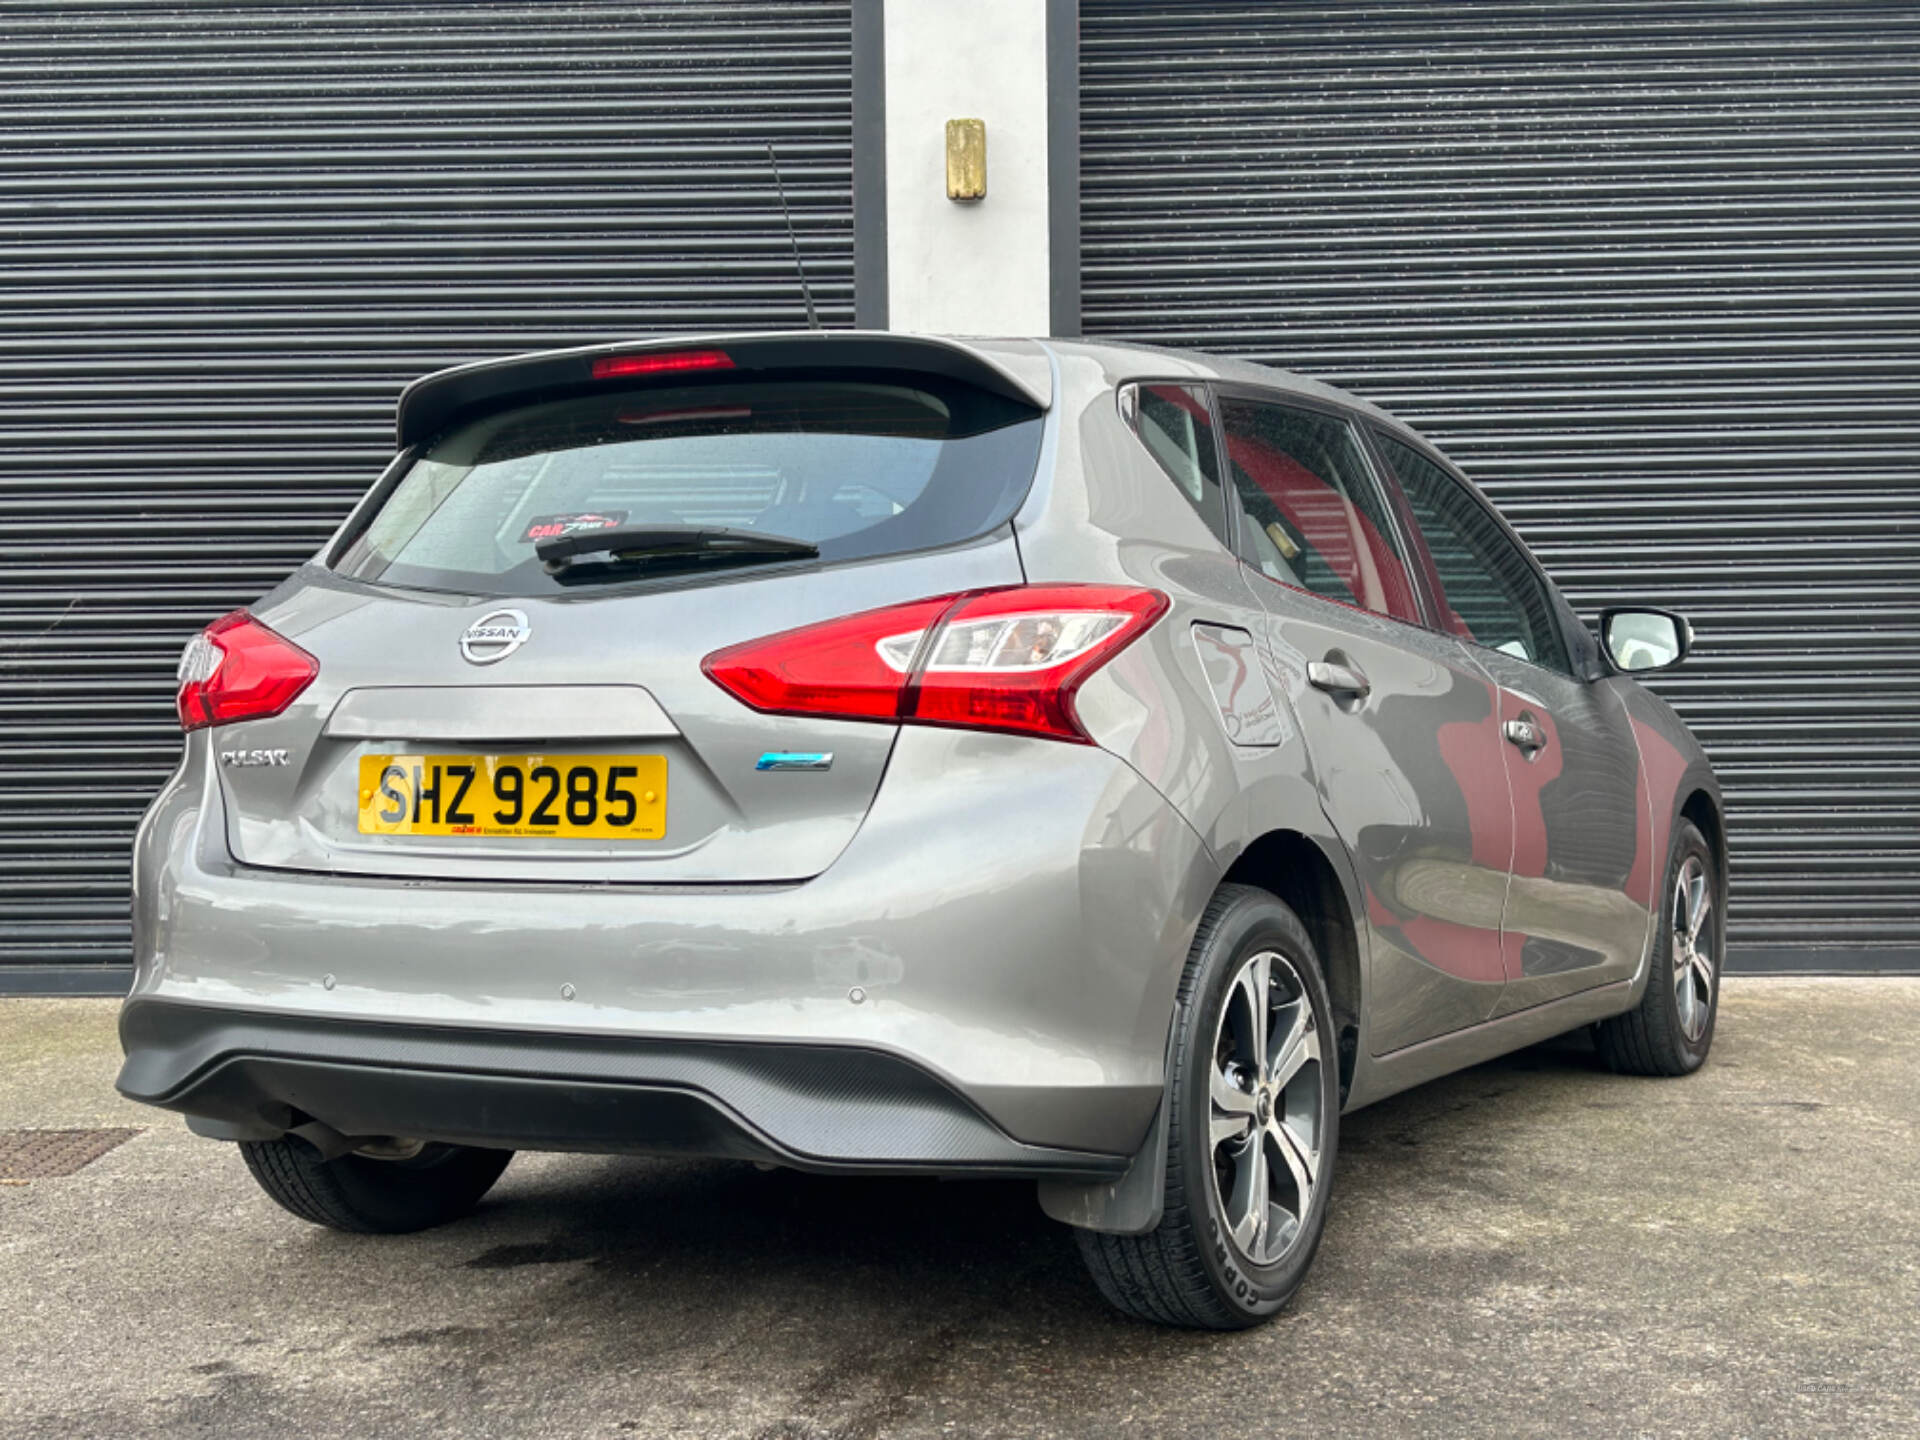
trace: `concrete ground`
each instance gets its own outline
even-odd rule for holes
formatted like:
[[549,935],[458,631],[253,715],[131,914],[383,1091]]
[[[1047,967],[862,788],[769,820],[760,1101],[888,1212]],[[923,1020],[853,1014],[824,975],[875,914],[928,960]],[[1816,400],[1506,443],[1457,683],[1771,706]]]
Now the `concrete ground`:
[[1687,1082],[1607,1076],[1582,1041],[1543,1047],[1422,1088],[1347,1119],[1332,1219],[1315,1271],[1291,1310],[1265,1329],[1229,1336],[1161,1331],[1109,1315],[1082,1274],[1069,1233],[1040,1216],[1027,1185],[825,1180],[740,1166],[522,1155],[473,1219],[421,1237],[364,1240],[309,1228],[269,1204],[229,1148],[190,1137],[178,1119],[118,1100],[112,1002],[0,1000],[0,1129],[145,1125],[145,1132],[71,1177],[0,1186],[0,1435],[706,1436],[759,1437],[1419,1435],[1555,1436],[1920,1435],[1920,980],[1729,980],[1713,1062]]

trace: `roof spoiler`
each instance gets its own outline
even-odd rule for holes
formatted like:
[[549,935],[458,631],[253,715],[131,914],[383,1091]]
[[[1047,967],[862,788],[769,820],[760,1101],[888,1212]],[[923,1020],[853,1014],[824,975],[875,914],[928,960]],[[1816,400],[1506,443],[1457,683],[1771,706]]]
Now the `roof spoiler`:
[[[884,332],[841,331],[673,337],[542,352],[471,363],[433,373],[409,384],[401,393],[397,413],[397,440],[402,449],[426,441],[466,415],[513,398],[594,384],[596,359],[686,353],[690,360],[720,351],[730,372],[856,367],[933,374],[963,381],[1045,411],[1051,403],[1051,370],[1043,349],[1030,341],[984,341],[973,343],[938,337]],[[654,373],[663,381],[675,378],[675,367],[665,366]],[[721,367],[689,364],[687,373]]]

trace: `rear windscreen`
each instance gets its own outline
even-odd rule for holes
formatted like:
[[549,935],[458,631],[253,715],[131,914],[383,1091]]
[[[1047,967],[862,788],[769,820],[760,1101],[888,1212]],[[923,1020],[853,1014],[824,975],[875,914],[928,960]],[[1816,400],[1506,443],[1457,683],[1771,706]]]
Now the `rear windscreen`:
[[[1006,524],[1029,488],[1040,452],[1041,414],[1011,400],[937,377],[887,377],[736,381],[596,393],[505,410],[458,426],[427,446],[333,563],[347,577],[408,587],[520,596],[569,591],[585,571],[553,573],[534,551],[541,537],[650,525],[716,527],[810,542],[827,563],[923,550],[971,540]],[[654,577],[643,567],[611,578],[643,582]]]

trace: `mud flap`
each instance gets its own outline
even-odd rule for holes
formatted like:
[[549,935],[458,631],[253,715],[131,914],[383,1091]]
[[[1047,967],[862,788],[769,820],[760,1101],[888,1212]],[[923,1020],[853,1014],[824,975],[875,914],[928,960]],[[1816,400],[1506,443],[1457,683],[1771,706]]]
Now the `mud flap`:
[[1143,1234],[1156,1229],[1163,1215],[1167,1149],[1167,1099],[1164,1094],[1145,1142],[1125,1173],[1115,1181],[1091,1183],[1045,1180],[1038,1183],[1038,1197],[1042,1210],[1054,1219],[1079,1228],[1116,1234]]
[[1118,1234],[1145,1234],[1157,1228],[1163,1216],[1167,1164],[1168,1120],[1172,1098],[1173,1062],[1173,1034],[1171,1025],[1163,1071],[1163,1095],[1143,1144],[1124,1173],[1116,1180],[1097,1182],[1042,1180],[1037,1186],[1041,1209],[1051,1218],[1081,1229]]

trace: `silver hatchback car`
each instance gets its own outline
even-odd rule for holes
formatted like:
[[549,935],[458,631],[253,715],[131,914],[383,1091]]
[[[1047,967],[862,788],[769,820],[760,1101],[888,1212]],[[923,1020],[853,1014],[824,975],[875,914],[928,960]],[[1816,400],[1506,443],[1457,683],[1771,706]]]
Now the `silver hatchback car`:
[[1440,455],[1388,415],[1328,387],[1249,364],[1117,345],[848,332],[613,345],[462,366],[412,384],[398,407],[399,456],[319,556],[256,605],[209,625],[180,665],[184,760],[142,823],[135,852],[136,979],[121,1018],[125,1095],[182,1112],[198,1134],[236,1143],[266,1193],[301,1218],[355,1232],[414,1231],[470,1210],[520,1149],[724,1156],[826,1172],[1033,1177],[1045,1212],[1074,1227],[1099,1290],[1128,1313],[1171,1324],[1235,1328],[1274,1313],[1299,1286],[1324,1228],[1342,1111],[1582,1025],[1618,1071],[1681,1076],[1702,1064],[1712,1037],[1723,944],[1725,845],[1715,776],[1683,724],[1630,675],[1680,662],[1692,641],[1684,619],[1652,608],[1609,610],[1593,635],[1490,506]]

